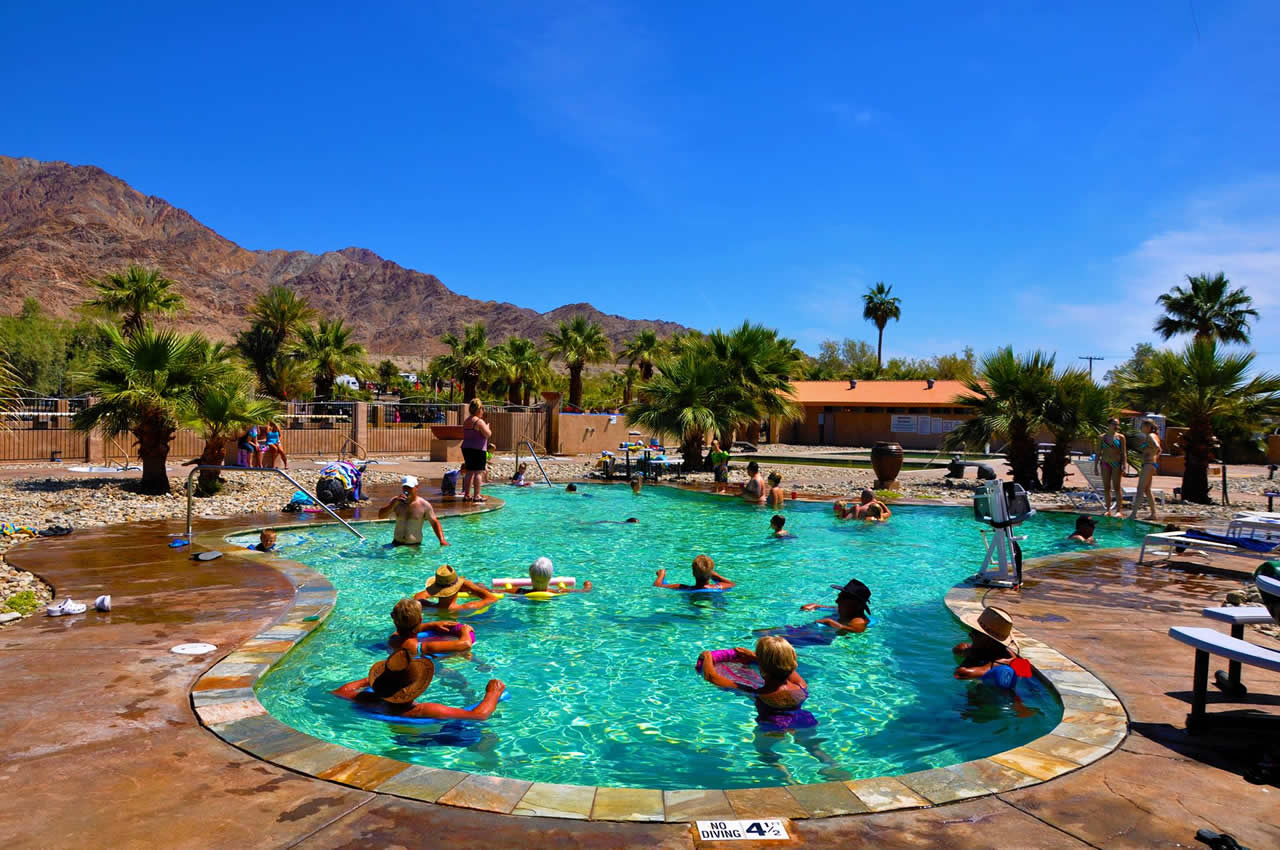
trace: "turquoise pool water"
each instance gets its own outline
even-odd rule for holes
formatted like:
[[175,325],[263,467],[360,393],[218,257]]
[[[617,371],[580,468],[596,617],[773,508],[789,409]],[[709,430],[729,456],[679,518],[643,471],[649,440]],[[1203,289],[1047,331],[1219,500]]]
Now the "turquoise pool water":
[[[784,512],[796,540],[778,542],[767,539],[770,513],[723,497],[651,487],[637,497],[624,486],[582,486],[578,495],[545,488],[490,488],[508,504],[497,512],[444,520],[451,547],[390,548],[390,524],[363,525],[371,540],[363,544],[338,528],[302,529],[282,553],[324,573],[339,590],[338,606],[326,625],[266,676],[257,690],[266,708],[283,721],[323,740],[414,763],[551,783],[664,788],[730,788],[895,774],[982,757],[1025,743],[1055,727],[1062,713],[1056,698],[1034,679],[1019,683],[1020,703],[983,685],[955,681],[950,646],[966,637],[942,603],[947,588],[978,568],[985,550],[970,509],[901,507],[883,527],[837,521],[826,504],[793,504]],[[522,575],[539,554],[553,558],[557,573],[594,581],[595,591],[539,603],[509,598],[468,619],[479,635],[472,657],[437,660],[437,675],[425,698],[456,706],[478,701],[488,678],[501,678],[512,693],[488,722],[406,726],[371,719],[328,691],[367,672],[392,629],[388,612],[397,599],[417,591],[445,558],[473,580]],[[812,735],[762,735],[749,697],[719,690],[698,677],[692,666],[700,649],[753,645],[755,629],[810,622],[820,616],[798,610],[801,603],[833,601],[831,586],[855,576],[872,587],[875,624],[867,633],[799,650],[800,671],[811,687],[807,707],[820,721]],[[650,587],[657,567],[666,567],[672,581],[688,580],[690,562],[700,552],[740,586],[723,594],[689,594]],[[1026,557],[1068,550],[1069,516],[1041,514],[1022,526]],[[1097,533],[1103,546],[1137,545],[1145,528],[1107,520]],[[640,517],[640,525],[613,524],[630,516]]]

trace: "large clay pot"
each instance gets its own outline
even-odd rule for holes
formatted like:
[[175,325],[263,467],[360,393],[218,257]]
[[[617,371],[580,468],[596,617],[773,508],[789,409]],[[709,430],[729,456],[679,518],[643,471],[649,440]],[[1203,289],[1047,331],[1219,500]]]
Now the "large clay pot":
[[903,448],[897,442],[877,442],[871,450],[871,459],[873,470],[876,476],[875,489],[888,489],[896,485],[896,478],[903,465]]

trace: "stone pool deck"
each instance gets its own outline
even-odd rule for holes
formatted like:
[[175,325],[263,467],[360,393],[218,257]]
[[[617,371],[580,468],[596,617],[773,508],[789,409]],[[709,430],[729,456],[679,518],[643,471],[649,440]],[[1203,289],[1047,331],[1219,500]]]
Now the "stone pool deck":
[[[0,739],[6,751],[0,821],[7,846],[64,847],[88,841],[108,847],[308,847],[413,845],[447,841],[452,847],[687,847],[695,845],[687,823],[632,823],[518,817],[453,806],[430,804],[348,786],[369,783],[387,761],[353,755],[315,771],[328,772],[332,782],[261,761],[224,742],[202,726],[192,706],[192,685],[226,654],[273,626],[282,643],[306,624],[307,587],[296,598],[293,583],[282,572],[254,559],[226,558],[204,564],[166,546],[178,523],[139,524],[49,539],[11,550],[10,559],[51,581],[59,595],[84,600],[109,591],[116,609],[108,614],[32,619],[0,632]],[[1257,733],[1214,732],[1194,739],[1181,730],[1188,706],[1192,651],[1165,636],[1169,625],[1206,625],[1198,613],[1240,580],[1136,565],[1131,552],[1094,554],[1035,564],[1020,594],[994,590],[988,599],[1013,611],[1025,635],[1045,642],[1098,675],[1120,697],[1129,715],[1128,734],[1117,751],[1054,781],[957,803],[879,814],[810,818],[801,803],[792,812],[773,812],[779,802],[769,792],[744,792],[730,803],[739,815],[789,814],[792,846],[843,846],[860,840],[877,847],[1161,847],[1193,844],[1193,835],[1201,826],[1234,834],[1245,846],[1280,847],[1280,789],[1246,784],[1239,775],[1260,753]],[[260,638],[240,651],[254,653],[225,663],[194,692],[209,721],[235,702],[202,700],[198,694],[241,688],[252,667],[269,661],[282,647]],[[1280,676],[1245,669],[1256,703],[1273,714],[1280,714]],[[200,524],[202,534],[250,524],[281,524],[295,519],[285,514]],[[209,657],[171,655],[173,644],[208,641],[220,649]],[[480,797],[490,789],[441,788],[455,803],[475,789]],[[317,752],[295,758],[298,770]]]

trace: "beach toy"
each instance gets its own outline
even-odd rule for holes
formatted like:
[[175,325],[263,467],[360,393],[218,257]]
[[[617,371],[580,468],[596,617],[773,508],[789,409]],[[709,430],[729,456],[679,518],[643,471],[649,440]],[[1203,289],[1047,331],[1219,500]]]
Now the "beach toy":
[[[532,587],[532,582],[530,578],[496,578],[491,581],[491,587],[507,591],[525,587]],[[549,586],[562,589],[571,588],[576,585],[576,578],[571,576],[557,576],[550,579]]]
[[170,548],[177,548],[189,545],[189,541],[182,539],[176,539],[168,544]]
[[[396,723],[419,724],[434,724],[452,722],[457,722],[457,719],[417,717],[410,717],[377,711],[368,705],[357,702],[357,706],[363,713],[372,718]],[[499,699],[499,703],[507,701],[510,697],[510,690],[504,690]],[[481,704],[477,702],[470,705],[465,706],[463,710],[473,710]],[[372,689],[366,689],[365,693],[372,693]]]
[[[732,649],[712,650],[712,659],[716,665],[716,670],[735,683],[752,688],[760,687],[765,683],[757,668],[749,662],[735,660],[737,656],[736,650]],[[695,664],[695,668],[700,674],[702,671],[702,659],[700,655]]]
[[558,594],[546,591],[534,591],[522,594],[521,595],[522,597],[533,601],[545,602],[555,598]]
[[[450,626],[448,634],[442,634],[432,631],[423,631],[418,633],[418,639],[420,644],[427,644],[428,646],[432,643],[452,640],[461,637],[462,633],[462,625],[454,623]],[[473,646],[477,640],[473,631],[470,642]]]

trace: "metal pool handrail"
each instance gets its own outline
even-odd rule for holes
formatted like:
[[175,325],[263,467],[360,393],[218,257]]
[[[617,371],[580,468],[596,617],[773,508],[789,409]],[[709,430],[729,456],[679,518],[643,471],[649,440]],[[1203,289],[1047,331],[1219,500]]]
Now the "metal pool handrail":
[[[543,476],[546,483],[549,487],[553,486],[539,460],[530,441],[526,439],[521,442],[528,447],[530,453]],[[517,470],[519,465],[519,448],[521,443],[517,443],[516,448],[516,464]]]
[[305,494],[335,519],[361,540],[366,540],[364,536],[346,521],[339,516],[321,500],[305,488],[282,469],[272,467],[264,468],[259,468],[213,465],[195,465],[189,474],[186,483],[187,502],[186,539],[190,541],[192,534],[193,491],[192,482],[196,473],[201,470],[213,470],[252,473],[272,473],[277,474],[289,481],[299,491]]

